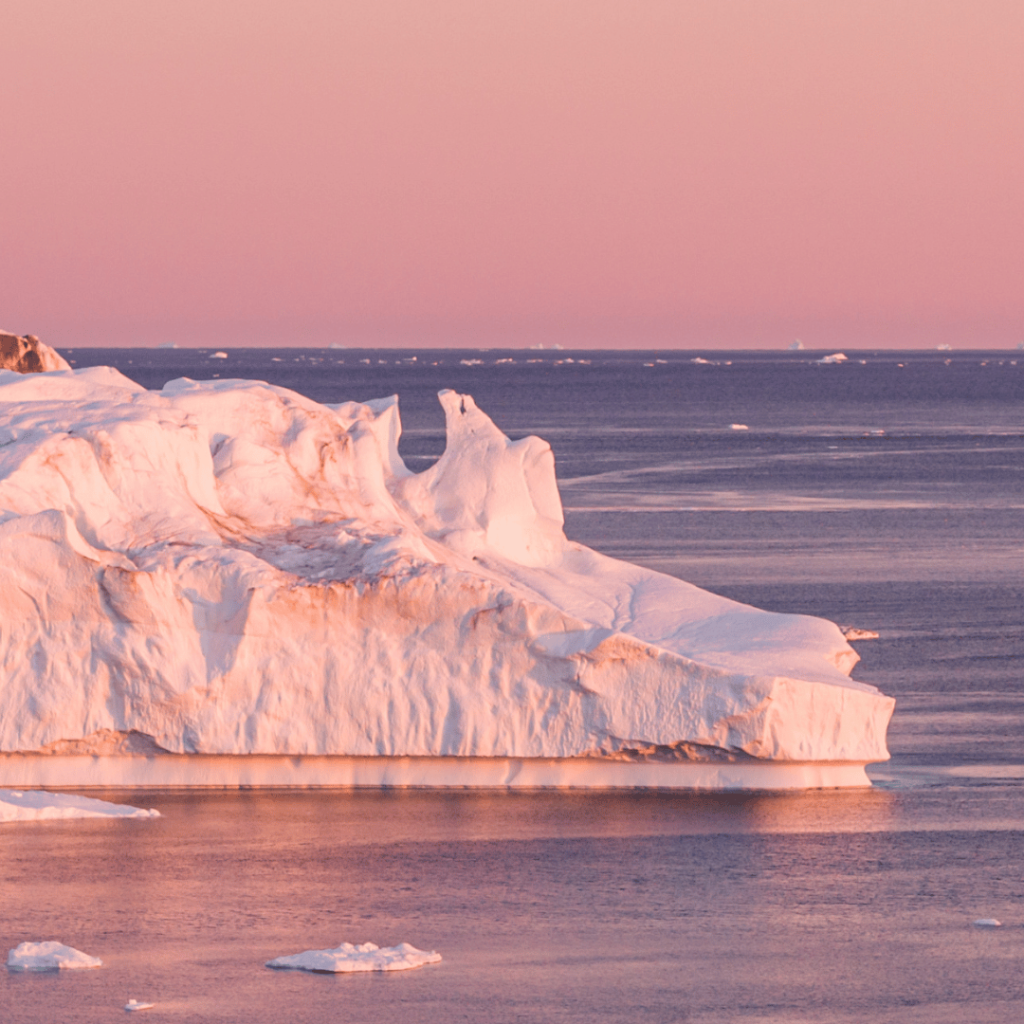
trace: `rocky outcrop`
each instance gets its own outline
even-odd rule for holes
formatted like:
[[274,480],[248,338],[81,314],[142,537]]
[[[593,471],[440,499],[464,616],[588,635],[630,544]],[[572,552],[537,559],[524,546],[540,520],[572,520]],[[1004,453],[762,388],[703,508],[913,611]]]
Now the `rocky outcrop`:
[[57,352],[33,335],[20,336],[0,331],[0,368],[22,373],[43,372],[62,370],[70,370],[70,366]]

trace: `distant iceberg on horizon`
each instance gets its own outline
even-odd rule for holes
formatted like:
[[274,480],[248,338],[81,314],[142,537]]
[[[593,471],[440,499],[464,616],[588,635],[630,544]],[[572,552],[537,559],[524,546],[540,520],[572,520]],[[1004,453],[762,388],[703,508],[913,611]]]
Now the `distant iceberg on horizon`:
[[466,395],[441,391],[447,426],[447,448],[435,466],[415,475],[398,454],[398,398],[324,406],[283,388],[246,380],[174,381],[150,393],[108,367],[42,374],[0,374],[0,751],[67,756],[97,754],[142,764],[170,755],[357,759],[355,776],[382,784],[528,785],[586,785],[590,766],[607,766],[594,779],[627,778],[631,766],[698,765],[706,769],[698,785],[721,786],[759,765],[840,765],[857,771],[788,773],[792,786],[864,783],[863,764],[888,758],[885,740],[893,699],[848,676],[858,657],[835,624],[818,618],[765,612],[701,590],[683,581],[601,555],[566,538],[551,448],[536,436],[510,441]]

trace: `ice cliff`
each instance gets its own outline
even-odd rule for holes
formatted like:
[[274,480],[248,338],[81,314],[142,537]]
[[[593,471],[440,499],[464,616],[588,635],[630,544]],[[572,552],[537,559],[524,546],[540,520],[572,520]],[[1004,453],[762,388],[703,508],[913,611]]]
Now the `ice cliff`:
[[324,406],[281,388],[250,381],[171,381],[159,393],[145,390],[109,368],[24,375],[0,371],[0,750],[66,749],[112,733],[143,735],[170,752],[382,755],[569,756],[742,756],[779,760],[883,760],[892,700],[848,677],[857,657],[835,625],[816,618],[768,613],[707,593],[685,582],[605,557],[565,538],[551,448],[536,437],[510,442],[468,396],[441,392],[448,427],[446,452],[431,469],[413,475],[400,459],[398,399]]

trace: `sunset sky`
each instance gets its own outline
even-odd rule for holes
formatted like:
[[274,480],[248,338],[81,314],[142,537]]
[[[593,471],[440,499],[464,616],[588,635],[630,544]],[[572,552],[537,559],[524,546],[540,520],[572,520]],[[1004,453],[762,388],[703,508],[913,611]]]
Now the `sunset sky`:
[[1024,3],[1019,0],[612,0],[166,0],[4,0],[0,5],[0,329],[36,334],[54,345],[385,345],[783,348],[796,338],[818,347],[1013,347],[1024,339]]

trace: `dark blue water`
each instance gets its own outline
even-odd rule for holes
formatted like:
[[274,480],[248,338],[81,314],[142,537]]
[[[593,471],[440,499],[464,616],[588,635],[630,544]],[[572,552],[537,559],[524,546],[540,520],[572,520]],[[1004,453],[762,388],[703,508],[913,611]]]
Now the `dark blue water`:
[[[330,402],[399,393],[406,431],[401,448],[411,468],[422,469],[443,450],[443,425],[434,393],[444,386],[467,392],[513,437],[536,432],[553,444],[570,537],[762,607],[815,614],[879,632],[854,674],[897,696],[889,765],[876,766],[872,791],[785,795],[151,794],[143,801],[165,815],[157,821],[8,826],[0,833],[0,953],[23,939],[57,938],[106,959],[103,970],[62,977],[0,974],[0,1022],[119,1020],[126,993],[158,1002],[150,1018],[182,1021],[537,1022],[1007,1022],[1020,1020],[1024,998],[1024,625],[1024,353],[853,353],[844,365],[817,365],[818,354],[231,351],[224,361],[194,350],[69,352],[79,366],[108,362],[149,388],[181,375],[261,378]],[[267,971],[266,958],[344,941],[409,942],[442,952],[442,965],[387,977],[320,977]],[[1001,930],[972,928],[979,917],[1001,918]]]

